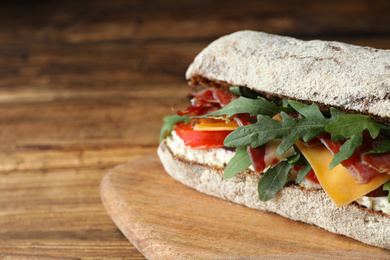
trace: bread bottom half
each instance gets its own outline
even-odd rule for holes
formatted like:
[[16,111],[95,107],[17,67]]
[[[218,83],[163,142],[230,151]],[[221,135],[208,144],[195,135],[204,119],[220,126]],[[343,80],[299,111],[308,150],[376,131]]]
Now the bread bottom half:
[[178,156],[174,156],[163,140],[158,149],[158,154],[163,165],[168,174],[178,181],[203,193],[210,195],[255,209],[265,211],[276,213],[289,219],[315,225],[333,233],[344,235],[370,245],[383,248],[390,250],[390,217],[384,214],[374,211],[366,209],[354,203],[348,205],[340,208],[336,207],[322,189],[308,189],[295,184],[290,184],[285,187],[272,199],[266,202],[260,201],[258,196],[257,187],[261,175],[252,173],[244,173],[227,180],[223,180],[223,169],[219,169],[188,161]]

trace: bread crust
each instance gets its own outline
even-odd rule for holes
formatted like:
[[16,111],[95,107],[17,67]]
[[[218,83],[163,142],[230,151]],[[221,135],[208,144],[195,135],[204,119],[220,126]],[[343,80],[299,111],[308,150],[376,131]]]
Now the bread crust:
[[203,77],[211,82],[218,82],[222,84],[245,86],[256,91],[303,101],[317,102],[325,105],[339,108],[345,111],[352,111],[369,115],[378,121],[385,122],[390,118],[390,50],[382,50],[337,42],[315,40],[311,41],[304,41],[293,38],[251,31],[240,31],[220,38],[209,45],[197,56],[186,72],[186,78],[194,83]]
[[186,185],[206,194],[249,207],[254,209],[276,213],[289,219],[315,225],[331,232],[353,238],[366,244],[383,248],[390,250],[390,217],[371,210],[366,210],[354,204],[350,204],[341,208],[337,208],[328,197],[323,190],[310,189],[306,189],[297,185],[289,185],[285,187],[278,193],[276,197],[266,202],[260,201],[258,197],[257,186],[260,176],[256,174],[241,174],[227,180],[223,180],[223,170],[210,167],[193,162],[189,162],[182,158],[174,156],[163,140],[158,149],[158,154],[165,169],[172,177]]

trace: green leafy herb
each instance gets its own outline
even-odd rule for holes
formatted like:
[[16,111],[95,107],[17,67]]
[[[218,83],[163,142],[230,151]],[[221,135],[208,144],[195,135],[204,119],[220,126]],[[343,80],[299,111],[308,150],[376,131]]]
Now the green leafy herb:
[[291,156],[287,158],[287,161],[288,163],[293,165],[294,166],[303,166],[299,171],[297,175],[296,181],[297,183],[301,183],[308,173],[312,168],[304,156],[301,156],[301,154],[299,150],[294,146],[296,153],[296,154]]
[[307,166],[302,167],[299,171],[297,175],[296,181],[297,183],[301,183],[312,168],[310,165],[305,165]]
[[357,148],[362,144],[363,138],[362,134],[361,132],[354,135],[345,142],[340,148],[339,152],[335,154],[329,166],[330,171],[332,169],[340,163],[345,160],[351,157],[355,150]]
[[250,98],[255,99],[259,96],[256,92],[249,89],[249,88],[237,86],[233,86],[229,88],[229,91],[233,94],[234,94],[238,96],[242,96]]
[[238,97],[240,98],[234,100],[227,105],[221,109],[209,114],[202,116],[197,117],[202,118],[210,116],[218,116],[225,115],[228,117],[230,117],[237,114],[248,113],[252,116],[261,114],[262,115],[273,116],[283,111],[289,110],[285,108],[278,106],[274,103],[265,99],[266,98],[258,97],[257,99],[253,99],[242,97]]
[[241,89],[243,88],[239,86],[233,86],[229,88],[230,93],[231,93],[238,96],[242,96]]
[[295,155],[293,155],[287,158],[288,162],[288,163],[292,164],[296,163],[301,160],[301,154],[298,149],[295,149],[296,152]]
[[330,109],[331,116],[337,118],[335,117],[346,115],[346,113],[342,111],[332,107]]
[[236,152],[234,156],[228,163],[224,171],[224,174],[223,179],[227,179],[231,178],[247,169],[251,164],[251,161],[249,156],[247,152],[247,147],[245,146],[241,146],[243,147],[238,147],[236,148]]
[[369,116],[357,114],[347,114],[345,115],[339,115],[337,121],[333,122],[326,126],[325,131],[329,133],[343,136],[345,138],[349,138],[355,135],[360,133],[365,130],[369,130],[371,137],[375,139],[380,133],[381,125],[373,121]]
[[251,145],[252,149],[258,147],[274,139],[280,139],[282,140],[276,151],[278,155],[281,155],[291,148],[297,140],[303,138],[304,141],[308,142],[324,131],[325,125],[309,117],[300,119],[295,119],[282,112],[281,115],[283,121],[276,121],[269,117],[260,115],[258,117],[258,122],[251,125],[239,127],[226,137],[224,142],[225,146],[232,147],[237,147],[247,145]]
[[388,140],[383,143],[383,144],[376,148],[372,150],[371,150],[365,154],[379,153],[383,153],[390,152],[390,140]]
[[336,143],[337,142],[341,141],[341,140],[345,139],[343,136],[339,135],[331,134],[331,141]]
[[282,99],[281,104],[282,107],[286,108],[290,108],[291,107],[288,101],[290,100],[287,99]]
[[294,109],[306,118],[325,126],[329,123],[329,119],[325,117],[324,117],[319,108],[316,104],[308,105],[295,101],[291,100],[290,99],[289,103]]
[[265,202],[275,197],[276,194],[284,187],[287,182],[288,177],[288,173],[293,166],[293,165],[285,161],[280,162],[273,168],[268,169],[260,179],[258,186],[258,192],[260,200]]
[[390,201],[390,181],[386,182],[383,186],[383,190],[385,190],[389,191],[388,200],[389,203]]
[[388,138],[390,138],[390,126],[382,125],[381,128],[380,134]]
[[164,137],[166,134],[166,133],[170,131],[174,125],[180,122],[184,122],[186,124],[190,122],[190,117],[187,115],[182,116],[176,115],[170,115],[163,118],[164,123],[165,122],[161,129],[160,134],[160,143]]

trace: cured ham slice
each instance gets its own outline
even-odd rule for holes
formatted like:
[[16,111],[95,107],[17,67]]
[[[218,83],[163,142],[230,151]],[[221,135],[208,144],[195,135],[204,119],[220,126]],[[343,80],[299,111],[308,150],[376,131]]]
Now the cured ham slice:
[[[380,172],[366,164],[363,160],[364,153],[365,153],[372,149],[372,145],[370,145],[372,140],[368,133],[364,133],[363,140],[363,144],[359,147],[358,147],[350,158],[345,160],[341,163],[352,175],[358,184],[364,184],[368,183],[380,174]],[[317,137],[321,142],[334,154],[338,153],[341,147],[345,141],[332,142],[329,134],[324,133]]]
[[280,143],[280,140],[276,139],[256,148],[252,148],[248,146],[247,150],[254,168],[255,172],[262,172],[269,167],[273,167],[281,161],[286,159],[286,158],[295,154],[295,150],[292,148],[282,155],[280,156],[277,155],[276,150]]
[[247,151],[249,156],[251,160],[252,165],[256,173],[257,172],[262,172],[268,167],[265,162],[264,157],[265,159],[265,145],[255,148],[251,148],[250,146],[247,147]]
[[215,111],[225,106],[238,97],[235,95],[229,92],[214,88],[207,88],[197,92],[192,92],[191,95],[193,96],[192,100],[192,104],[184,111],[178,111],[177,114],[180,115],[185,115],[187,114],[191,116],[198,116],[207,114]]
[[376,170],[380,172],[385,172],[389,174],[390,174],[390,152],[386,152],[388,153],[374,154],[364,154],[363,157],[363,163]]
[[[362,157],[363,163],[375,169],[380,172],[385,173],[389,173],[390,175],[390,152],[385,152],[387,153],[377,153],[363,154]],[[368,151],[374,149],[378,147],[386,141],[387,140],[383,137],[379,136],[377,139],[373,140],[367,144],[364,144],[367,146],[366,150]]]

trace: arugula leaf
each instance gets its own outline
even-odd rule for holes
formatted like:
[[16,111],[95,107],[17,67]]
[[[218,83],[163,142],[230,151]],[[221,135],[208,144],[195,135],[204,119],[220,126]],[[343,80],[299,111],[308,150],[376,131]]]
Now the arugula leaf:
[[380,133],[381,125],[373,121],[369,116],[358,114],[347,114],[345,115],[339,115],[337,121],[333,122],[326,126],[325,131],[329,133],[343,136],[345,138],[349,138],[355,135],[360,133],[365,130],[369,130],[371,137],[375,139]]
[[282,140],[276,151],[279,156],[283,154],[293,146],[296,141],[302,138],[306,143],[324,131],[325,125],[322,124],[310,118],[295,119],[282,112],[281,115],[282,121],[276,121],[269,117],[260,115],[257,117],[258,121],[257,123],[251,125],[239,127],[227,136],[224,142],[225,146],[232,147],[237,147],[247,145],[249,145],[253,148],[258,147],[274,139],[280,139]]
[[229,91],[233,94],[237,95],[238,96],[243,96],[249,98],[256,99],[259,95],[254,91],[246,87],[234,86],[233,86],[229,88]]
[[225,115],[228,117],[230,117],[237,114],[248,113],[252,116],[261,114],[264,115],[273,116],[283,111],[287,111],[288,108],[279,107],[274,103],[265,99],[266,98],[258,97],[257,99],[253,99],[244,97],[240,97],[234,100],[224,107],[216,111],[206,115],[195,117],[198,118],[202,118],[210,116],[218,116]]
[[307,166],[302,167],[299,171],[297,175],[296,181],[297,183],[301,183],[312,168],[310,165],[305,165]]
[[180,116],[178,115],[170,115],[163,118],[164,123],[165,122],[161,129],[160,134],[160,139],[159,137],[160,143],[164,137],[166,133],[170,131],[174,125],[180,122],[185,122],[183,123],[188,124],[190,121],[190,117],[187,115]]
[[[330,108],[331,118],[328,118],[324,117],[318,106],[316,104],[308,105],[295,101],[290,100],[289,102],[292,107],[303,116],[312,118],[318,122],[325,125],[329,125],[330,123],[335,122],[338,118],[338,116],[342,116],[347,114],[339,110],[334,108]],[[333,142],[337,142],[345,138],[341,135],[333,134],[332,133],[331,138]]]
[[245,146],[241,146],[243,147],[238,147],[236,148],[236,152],[232,159],[230,160],[225,168],[224,172],[223,179],[228,179],[233,177],[239,173],[243,172],[244,171],[251,165],[251,161],[247,151],[247,147]]
[[289,103],[294,109],[306,118],[309,118],[316,122],[321,123],[319,124],[325,125],[329,124],[329,119],[323,116],[323,115],[318,106],[314,103],[310,105],[304,104],[296,101],[290,100]]
[[390,140],[386,140],[385,142],[378,147],[367,152],[365,154],[379,153],[383,153],[390,152]]
[[293,166],[293,165],[285,161],[282,161],[273,168],[268,169],[260,179],[258,185],[258,189],[259,199],[264,202],[269,200],[275,197],[278,192],[284,187],[287,182],[288,177],[288,173]]
[[385,190],[389,191],[388,200],[389,203],[390,201],[390,181],[386,182],[383,186],[383,190]]
[[343,136],[339,135],[331,134],[331,141],[336,143],[337,142],[341,141],[341,140],[345,139]]
[[363,139],[362,132],[361,132],[354,135],[345,142],[340,148],[339,152],[335,154],[329,166],[330,171],[332,169],[340,163],[345,160],[351,157],[357,147],[358,148],[362,143]]
[[287,183],[289,171],[295,166],[304,165],[299,171],[297,175],[296,182],[301,183],[311,169],[312,169],[305,157],[301,156],[299,149],[296,154],[288,157],[286,161],[282,161],[272,168],[269,168],[260,179],[258,185],[258,191],[260,200],[265,201],[272,199],[285,185]]
[[337,116],[347,115],[346,114],[346,113],[342,111],[332,107],[330,108],[330,112],[332,116],[332,118],[336,118],[337,120]]
[[299,171],[297,175],[296,181],[297,183],[301,183],[308,173],[312,168],[304,156],[301,156],[299,149],[294,146],[296,153],[296,154],[291,156],[287,158],[287,162],[292,165],[295,166],[303,166]]
[[382,125],[381,128],[380,134],[388,138],[390,138],[390,126],[384,125]]
[[301,154],[298,149],[294,147],[296,149],[294,149],[296,153],[294,154],[296,155],[293,155],[287,158],[288,163],[293,164],[299,162],[301,159],[302,161]]
[[281,102],[281,106],[285,108],[290,108],[290,105],[288,101],[290,100],[287,99],[282,99]]
[[[338,116],[346,115],[347,114],[342,111],[334,108],[330,108],[331,118],[329,122],[330,124],[338,119]],[[335,134],[331,134],[331,138],[332,142],[337,142],[342,140],[345,139],[343,136]]]

